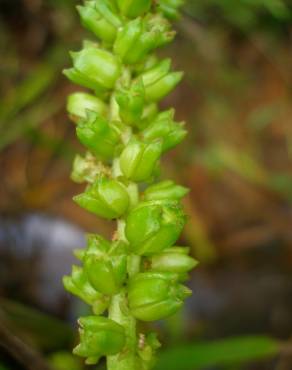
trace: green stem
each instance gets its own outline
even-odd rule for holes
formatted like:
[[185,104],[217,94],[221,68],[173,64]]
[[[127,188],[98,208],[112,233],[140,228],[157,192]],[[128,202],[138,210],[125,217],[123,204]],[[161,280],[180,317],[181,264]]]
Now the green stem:
[[107,362],[108,370],[140,370],[138,366],[138,359],[136,355],[137,343],[136,323],[136,319],[131,315],[127,305],[127,301],[125,291],[113,296],[109,311],[109,318],[117,322],[122,325],[125,329],[126,335],[126,345],[124,351],[116,355],[107,357]]

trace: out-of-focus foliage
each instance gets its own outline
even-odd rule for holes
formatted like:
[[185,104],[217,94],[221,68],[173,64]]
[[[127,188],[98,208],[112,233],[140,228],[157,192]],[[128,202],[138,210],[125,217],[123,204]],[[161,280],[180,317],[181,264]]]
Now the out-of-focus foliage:
[[52,355],[51,354],[50,361],[49,359],[50,364],[54,370],[82,370],[83,366],[79,360],[69,352],[57,352]]
[[291,3],[287,0],[239,0],[235,1],[231,0],[207,0],[203,1],[190,1],[186,3],[190,12],[199,22],[210,21],[217,23],[222,22],[226,22],[245,31],[252,31],[258,28],[263,28],[270,31],[281,30],[285,25],[289,25],[292,19],[291,8]]
[[218,367],[237,364],[243,364],[249,361],[253,361],[275,356],[280,350],[279,344],[274,340],[267,337],[258,337],[245,337],[233,338],[206,343],[196,343],[170,349],[161,354],[155,367],[155,370],[178,370],[178,365],[180,370],[190,370],[203,369],[214,366]]

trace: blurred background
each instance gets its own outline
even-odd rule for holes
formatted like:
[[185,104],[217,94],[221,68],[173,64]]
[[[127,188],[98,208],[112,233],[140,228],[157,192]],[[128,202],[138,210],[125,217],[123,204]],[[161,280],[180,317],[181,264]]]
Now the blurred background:
[[[172,56],[175,68],[185,71],[185,80],[164,103],[163,107],[175,106],[178,119],[187,121],[189,136],[185,142],[164,158],[162,173],[189,187],[191,191],[184,203],[190,220],[179,243],[191,246],[192,254],[201,264],[191,275],[190,285],[194,292],[183,312],[170,319],[154,325],[164,346],[155,370],[193,370],[197,369],[230,370],[292,370],[292,108],[291,104],[292,72],[292,5],[290,0],[191,0],[186,3],[181,20],[176,25],[178,35],[175,42],[160,52],[161,56]],[[87,307],[64,291],[61,280],[63,275],[69,273],[73,262],[72,250],[84,245],[84,232],[88,231],[111,235],[114,225],[97,219],[76,206],[71,199],[81,188],[70,180],[71,165],[75,154],[84,151],[75,138],[74,127],[66,115],[66,95],[79,89],[67,81],[60,71],[70,63],[67,51],[80,49],[82,39],[92,37],[81,28],[75,9],[77,0],[0,0],[0,259],[0,370],[84,370],[84,365],[69,352],[76,341],[76,318],[87,313]]]

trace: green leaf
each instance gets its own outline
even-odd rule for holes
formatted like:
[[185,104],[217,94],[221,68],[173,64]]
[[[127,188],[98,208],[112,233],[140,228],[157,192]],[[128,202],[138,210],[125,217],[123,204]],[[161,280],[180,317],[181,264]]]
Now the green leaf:
[[268,337],[262,336],[249,336],[247,337],[237,337],[210,342],[192,344],[170,349],[161,353],[154,370],[191,370],[202,369],[214,365],[218,366],[229,365],[267,358],[275,355],[279,352],[280,347],[277,341]]

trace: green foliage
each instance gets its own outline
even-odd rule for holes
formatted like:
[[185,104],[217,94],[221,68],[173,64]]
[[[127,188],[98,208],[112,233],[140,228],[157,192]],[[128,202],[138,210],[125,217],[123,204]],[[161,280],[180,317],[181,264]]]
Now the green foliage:
[[195,16],[202,20],[214,20],[216,23],[222,19],[228,22],[234,26],[246,31],[259,27],[268,25],[273,26],[284,24],[288,25],[291,20],[291,6],[287,0],[259,0],[255,1],[251,0],[239,0],[235,2],[231,0],[208,0],[204,1],[195,1],[197,2],[189,1],[188,3],[189,11]]
[[241,364],[247,361],[252,361],[259,360],[275,356],[280,350],[280,346],[278,342],[268,337],[262,336],[253,336],[249,337],[240,337],[220,340],[220,341],[190,344],[183,346],[170,349],[161,353],[154,370],[191,370],[202,369],[213,366],[224,366],[236,364]]

